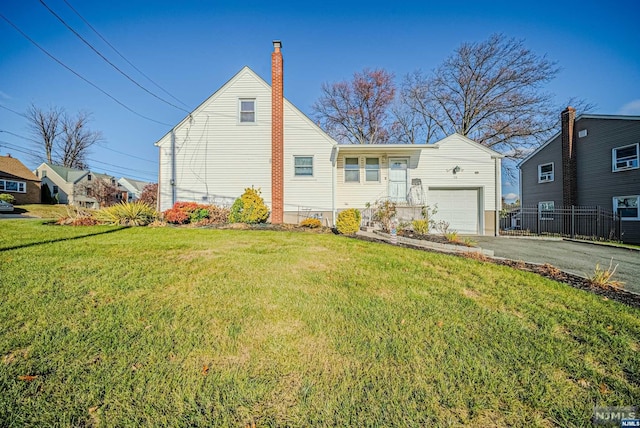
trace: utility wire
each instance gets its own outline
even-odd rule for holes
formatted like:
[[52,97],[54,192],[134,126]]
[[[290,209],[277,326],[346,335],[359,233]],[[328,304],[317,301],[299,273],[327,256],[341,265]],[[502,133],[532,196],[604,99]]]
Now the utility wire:
[[15,114],[24,118],[26,118],[28,117],[24,114],[16,111],[1,104],[0,103],[0,108],[2,108],[11,112]]
[[150,160],[123,152],[104,146],[100,146],[101,148],[117,153],[133,158],[154,164],[159,164],[157,163],[159,162]]
[[172,125],[162,122],[156,120],[135,111],[101,88],[78,73],[51,54],[31,38],[11,21],[2,14],[0,12],[0,17],[6,21],[10,25],[24,37],[39,49],[53,60],[66,69],[99,91],[130,112],[140,117],[155,123],[171,127]]
[[62,18],[45,3],[44,0],[39,0],[42,5],[53,15],[68,29],[92,50],[101,58],[130,81],[141,89],[157,99],[175,108],[184,112],[189,113],[189,111],[170,102],[152,92],[140,84],[108,59],[90,43],[76,31]]
[[66,5],[94,32],[97,36],[115,52],[126,62],[134,69],[166,94],[184,106],[188,108],[189,106],[166,90],[138,68],[121,53],[86,20],[67,0],[63,0]]

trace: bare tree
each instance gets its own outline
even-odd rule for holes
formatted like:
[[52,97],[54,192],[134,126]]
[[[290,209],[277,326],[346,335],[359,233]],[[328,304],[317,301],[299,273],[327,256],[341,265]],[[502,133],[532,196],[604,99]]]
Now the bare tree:
[[417,71],[403,88],[415,109],[425,118],[435,125],[437,131],[429,136],[430,141],[457,132],[512,158],[520,158],[550,136],[554,129],[557,111],[553,105],[551,95],[543,91],[543,86],[557,75],[559,70],[555,63],[542,56],[537,55],[525,47],[522,41],[496,34],[485,41],[478,43],[464,43],[428,77]]
[[415,72],[406,76],[402,82],[398,98],[391,109],[394,121],[392,127],[392,137],[397,143],[406,144],[428,143],[432,141],[438,130],[435,121],[428,113],[431,109],[425,103],[427,96],[426,92],[427,85],[422,80],[422,76],[420,72]]
[[352,81],[346,81],[322,85],[322,94],[319,100],[313,106],[314,115],[323,129],[340,143],[361,144],[387,143],[389,137],[388,110],[394,98],[395,92],[395,87],[392,74],[382,69],[370,70],[366,69],[359,73],[355,73]]
[[79,188],[80,192],[85,194],[87,197],[91,197],[95,199],[101,207],[109,206],[117,203],[118,197],[122,192],[118,187],[117,183],[114,177],[100,174],[91,174],[91,180],[83,183]]
[[56,107],[51,107],[48,111],[38,108],[32,103],[26,111],[26,116],[29,122],[29,127],[34,138],[38,143],[38,149],[44,149],[44,156],[38,159],[50,163],[54,162],[52,157],[55,143],[61,131],[61,119],[64,114],[64,110]]
[[87,127],[91,117],[90,113],[80,112],[77,116],[73,117],[65,115],[62,122],[62,132],[60,137],[60,141],[55,152],[57,162],[63,166],[71,168],[85,169],[88,167],[86,159],[90,148],[102,140],[102,136],[100,132],[91,130]]
[[75,116],[68,115],[62,108],[52,107],[47,110],[41,109],[31,104],[26,114],[32,134],[39,147],[44,153],[39,159],[53,164],[61,165],[66,167],[83,169],[87,168],[86,158],[92,146],[103,140],[100,132],[90,130],[88,126],[91,119],[91,114],[86,112],[80,112]]

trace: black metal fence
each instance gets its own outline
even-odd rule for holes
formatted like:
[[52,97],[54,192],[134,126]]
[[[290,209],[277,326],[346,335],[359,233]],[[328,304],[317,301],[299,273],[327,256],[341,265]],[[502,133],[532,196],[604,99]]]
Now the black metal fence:
[[565,237],[593,240],[620,240],[620,232],[621,228],[620,218],[612,212],[604,210],[599,207],[593,207],[573,206],[557,208],[533,206],[535,207],[520,207],[507,212],[501,212],[500,227],[502,235],[539,235]]

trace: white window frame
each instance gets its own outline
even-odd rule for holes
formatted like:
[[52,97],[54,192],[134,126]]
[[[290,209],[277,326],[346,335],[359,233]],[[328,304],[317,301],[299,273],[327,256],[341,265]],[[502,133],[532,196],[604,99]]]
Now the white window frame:
[[555,210],[555,201],[541,201],[539,202],[538,203],[538,211],[540,218],[540,220],[553,220],[552,214]]
[[[0,191],[4,192],[17,193],[26,193],[26,182],[21,181],[9,180],[0,180]],[[15,183],[16,185],[16,190],[8,190],[7,187],[7,183]]]
[[[238,98],[238,123],[244,125],[249,125],[257,123],[257,103],[255,98]],[[242,110],[243,102],[253,102],[253,110]],[[253,113],[253,120],[243,120],[243,113]]]
[[[360,159],[357,157],[345,157],[344,160],[344,182],[347,183],[360,183]],[[356,161],[355,168],[349,169],[347,166],[347,161],[348,159],[352,160],[353,159],[357,160]],[[356,172],[357,174],[357,179],[348,179],[348,173],[347,175],[348,170],[350,172]],[[353,165],[349,166],[353,167]]]
[[636,199],[636,211],[637,209],[636,217],[624,217],[620,216],[620,219],[624,221],[640,221],[640,195],[632,195],[628,196],[613,196],[613,210],[616,215],[618,214],[618,200],[623,199]]
[[[640,167],[640,147],[639,143],[635,143],[629,145],[618,147],[612,149],[612,172],[616,172],[637,169]],[[636,152],[635,157],[629,157],[623,158],[619,161],[617,157],[617,151],[629,148],[634,146]],[[618,166],[618,162],[624,162],[627,164],[624,166]]]
[[[293,164],[294,168],[293,169],[295,178],[313,178],[314,176],[314,156],[304,155],[298,155],[294,156]],[[310,166],[311,170],[311,174],[298,174],[297,168],[309,168],[309,166],[305,165],[299,165],[301,166],[296,165],[297,158],[298,159],[304,159],[302,158],[308,159],[306,158],[311,159],[311,164]]]
[[[381,162],[379,157],[369,157],[365,158],[365,182],[374,183],[379,183],[381,180]],[[370,160],[371,159],[373,159],[377,160],[377,168],[368,168],[369,164],[366,162]],[[377,179],[375,180],[370,180],[367,173],[373,171],[377,172]]]
[[[554,162],[548,162],[550,163],[540,164],[538,166],[538,183],[541,183],[554,182],[555,168]],[[547,172],[543,173],[542,170],[543,166],[544,167],[551,165],[551,172]]]

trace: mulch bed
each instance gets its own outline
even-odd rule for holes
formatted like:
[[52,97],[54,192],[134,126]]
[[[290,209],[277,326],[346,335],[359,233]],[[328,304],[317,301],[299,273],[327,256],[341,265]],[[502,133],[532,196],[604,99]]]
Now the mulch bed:
[[[623,290],[601,288],[592,285],[588,279],[567,273],[549,264],[542,265],[498,258],[493,258],[477,253],[453,253],[447,252],[446,254],[453,255],[506,266],[523,271],[531,272],[553,280],[567,284],[575,288],[587,291],[600,296],[606,300],[611,299],[628,305],[634,307],[640,308],[640,295]],[[405,243],[398,243],[397,246],[425,251],[433,252],[444,253],[435,249],[431,249]],[[355,238],[371,242],[389,243],[386,240],[362,236],[355,236]]]

